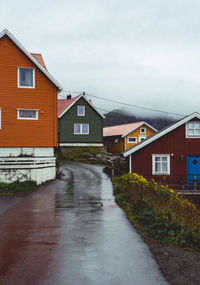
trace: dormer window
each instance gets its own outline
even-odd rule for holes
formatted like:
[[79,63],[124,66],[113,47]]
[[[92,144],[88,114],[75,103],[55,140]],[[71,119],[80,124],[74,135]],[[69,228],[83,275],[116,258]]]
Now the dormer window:
[[35,88],[35,69],[29,68],[23,68],[19,67],[18,70],[18,87],[21,88]]
[[85,116],[85,106],[79,105],[77,107],[77,115],[80,116]]
[[200,121],[190,121],[192,122],[188,122],[186,125],[186,137],[189,138],[196,138],[198,137],[199,139],[200,135]]

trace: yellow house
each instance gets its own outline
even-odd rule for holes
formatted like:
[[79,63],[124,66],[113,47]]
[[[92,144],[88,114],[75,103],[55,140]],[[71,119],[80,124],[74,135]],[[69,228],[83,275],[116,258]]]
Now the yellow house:
[[107,150],[113,153],[121,153],[128,150],[128,149],[132,147],[136,144],[142,141],[153,134],[158,131],[153,127],[144,121],[139,121],[141,122],[137,122],[126,124],[118,125],[106,127],[103,128],[103,132],[104,144],[107,148]]

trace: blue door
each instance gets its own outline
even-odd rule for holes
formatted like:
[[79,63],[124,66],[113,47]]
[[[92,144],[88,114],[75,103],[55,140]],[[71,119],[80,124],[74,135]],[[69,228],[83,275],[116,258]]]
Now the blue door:
[[200,156],[187,156],[187,184],[189,185],[189,189],[194,190],[200,189]]

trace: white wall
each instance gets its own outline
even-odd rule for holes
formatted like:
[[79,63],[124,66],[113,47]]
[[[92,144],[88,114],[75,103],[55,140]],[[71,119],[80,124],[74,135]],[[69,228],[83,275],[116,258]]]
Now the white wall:
[[35,157],[50,157],[54,156],[54,148],[52,147],[32,147],[34,148],[28,147],[0,147],[0,157],[16,157],[22,155],[32,155]]

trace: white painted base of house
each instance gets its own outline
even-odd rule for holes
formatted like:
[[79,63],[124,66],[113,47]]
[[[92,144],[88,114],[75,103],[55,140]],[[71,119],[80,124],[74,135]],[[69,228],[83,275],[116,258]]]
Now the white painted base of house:
[[88,147],[86,146],[91,147],[102,147],[104,146],[103,143],[60,143],[60,146],[63,147],[67,146],[68,148],[68,146],[71,147]]
[[52,147],[0,147],[0,157],[13,157],[24,156],[43,157],[53,157],[54,155],[54,148]]
[[0,181],[6,183],[10,183],[16,181],[21,181],[19,182],[27,181],[29,180],[36,181],[37,185],[38,185],[45,182],[49,180],[55,179],[56,173],[56,167],[48,167],[50,168],[28,169],[0,169]]
[[54,148],[47,148],[44,147],[40,148],[0,148],[0,182],[10,183],[16,181],[16,180],[20,181],[24,181],[31,180],[35,181],[38,185],[49,180],[55,179],[56,173],[56,159],[54,156]]

